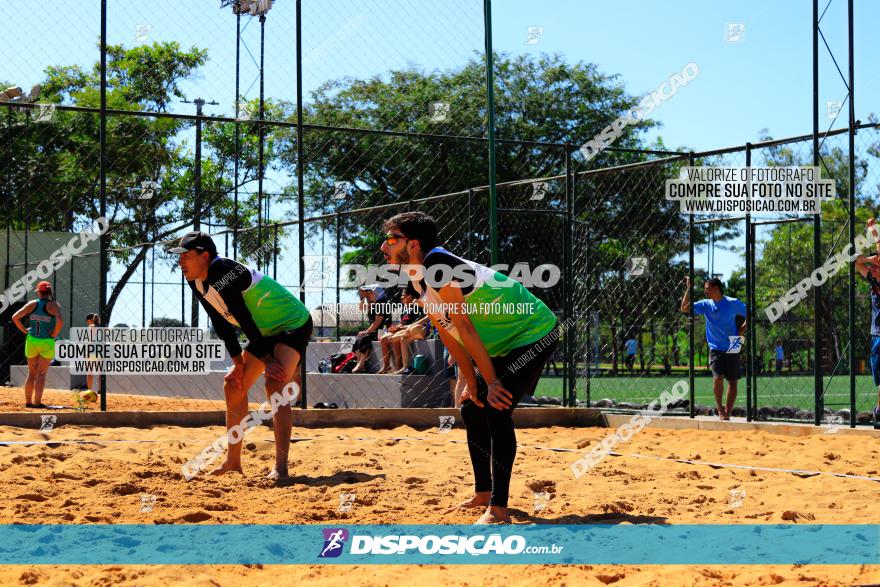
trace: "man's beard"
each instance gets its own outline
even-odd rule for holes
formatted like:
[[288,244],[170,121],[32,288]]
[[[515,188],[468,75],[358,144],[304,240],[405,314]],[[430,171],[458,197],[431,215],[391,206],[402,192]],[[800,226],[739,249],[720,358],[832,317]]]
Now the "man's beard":
[[410,263],[410,256],[407,250],[405,249],[399,254],[400,260],[399,265],[406,265]]

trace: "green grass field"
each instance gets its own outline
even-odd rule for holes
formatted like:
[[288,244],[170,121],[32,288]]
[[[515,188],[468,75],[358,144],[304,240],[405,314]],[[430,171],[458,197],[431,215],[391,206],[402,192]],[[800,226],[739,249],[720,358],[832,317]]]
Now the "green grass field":
[[[648,403],[659,397],[663,390],[669,390],[682,377],[676,376],[652,376],[648,377],[626,376],[604,376],[590,378],[590,396],[593,402],[605,398],[621,401]],[[813,409],[813,378],[809,376],[758,377],[758,406],[792,406],[808,410]],[[826,375],[824,382],[826,407],[835,410],[849,406],[849,376],[837,376],[829,379]],[[859,375],[856,379],[857,406],[860,411],[869,411],[876,403],[876,392],[870,375]],[[714,406],[714,397],[712,391],[712,378],[699,374],[695,379],[696,404]],[[543,376],[534,395],[561,397],[563,382],[562,378]],[[737,405],[745,406],[746,396],[745,379],[740,379],[738,386]],[[577,399],[585,400],[586,379],[580,377],[577,381]]]

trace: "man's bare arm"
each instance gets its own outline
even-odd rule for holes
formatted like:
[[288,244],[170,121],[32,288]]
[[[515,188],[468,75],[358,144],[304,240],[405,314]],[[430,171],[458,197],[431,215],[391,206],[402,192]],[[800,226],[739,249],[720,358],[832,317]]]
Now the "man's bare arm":
[[685,291],[680,306],[680,311],[684,313],[690,313],[690,295],[691,285],[690,278],[686,276],[685,281]]
[[867,277],[869,270],[868,264],[873,264],[874,257],[870,257],[861,255],[855,259],[855,268],[859,273],[863,277]]
[[876,220],[874,218],[870,218],[867,222],[867,226],[873,235],[875,241],[875,245],[877,256],[880,256],[880,233],[876,224]]
[[[469,358],[473,360],[481,374],[488,384],[494,383],[498,378],[493,365],[484,345],[478,335],[474,326],[467,314],[462,311],[450,311],[449,316],[461,338],[461,343]],[[453,282],[442,287],[439,293],[441,300],[454,308],[463,308],[465,304],[464,298],[460,288]]]

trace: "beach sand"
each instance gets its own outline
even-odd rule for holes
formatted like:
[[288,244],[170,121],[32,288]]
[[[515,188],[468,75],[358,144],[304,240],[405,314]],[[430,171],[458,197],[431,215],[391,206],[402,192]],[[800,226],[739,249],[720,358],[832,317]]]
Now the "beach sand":
[[[107,411],[191,411],[224,410],[225,404],[221,397],[216,400],[153,396],[109,393],[107,399]],[[0,387],[0,412],[34,412],[47,413],[45,409],[26,408],[23,387]],[[78,406],[75,391],[51,389],[46,388],[41,401],[48,406],[62,406],[62,409],[53,409],[51,413],[76,411]],[[96,402],[84,402],[85,411],[99,411],[100,404]],[[222,389],[218,392],[222,396]]]
[[[462,428],[446,433],[403,426],[389,431],[360,428],[293,429],[296,441],[291,448],[292,487],[277,488],[264,478],[273,460],[272,431],[259,426],[245,439],[244,474],[183,480],[179,467],[225,431],[220,427],[186,428],[159,426],[148,429],[63,426],[49,432],[0,426],[0,441],[54,441],[50,444],[0,445],[0,523],[205,523],[377,524],[382,523],[468,524],[479,516],[477,510],[443,514],[442,510],[470,496],[472,477]],[[514,523],[565,524],[618,523],[880,523],[880,513],[872,507],[880,495],[880,484],[865,480],[724,468],[624,456],[608,458],[578,480],[569,469],[578,454],[540,450],[537,446],[587,450],[611,431],[603,428],[551,428],[518,430],[519,449],[510,495]],[[0,567],[0,584],[81,585],[255,585],[272,584],[359,585],[602,585],[748,585],[789,583],[816,585],[880,584],[880,567],[804,566],[450,566],[124,566],[53,567],[28,565]],[[617,452],[755,466],[806,469],[880,477],[876,438],[835,434],[795,437],[756,432],[673,431],[648,428],[616,448]],[[340,511],[341,494],[355,494],[350,512]],[[156,496],[150,512],[141,511],[143,496]],[[535,488],[551,496],[536,508]],[[89,444],[63,444],[70,440],[87,440]]]

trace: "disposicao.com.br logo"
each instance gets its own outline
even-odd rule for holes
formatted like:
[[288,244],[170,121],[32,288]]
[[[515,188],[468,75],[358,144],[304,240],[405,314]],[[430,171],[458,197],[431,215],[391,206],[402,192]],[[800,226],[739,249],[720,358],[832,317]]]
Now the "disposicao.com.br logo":
[[322,529],[324,538],[322,550],[318,556],[320,558],[333,558],[338,557],[342,554],[345,543],[349,536],[348,530],[340,528]]
[[[353,555],[405,555],[409,554],[432,555],[510,555],[533,554],[560,554],[564,547],[554,544],[542,546],[528,546],[524,536],[514,534],[503,537],[499,534],[481,535],[428,535],[422,536],[401,534],[372,536],[364,535],[351,535],[351,545],[348,552]],[[324,541],[319,558],[338,557],[343,552],[344,546],[349,537],[348,531],[340,528],[323,529]]]

